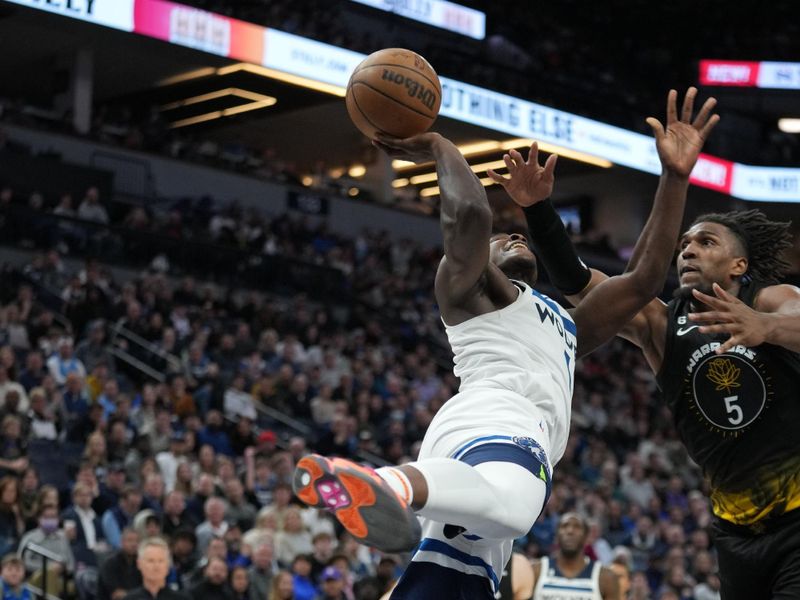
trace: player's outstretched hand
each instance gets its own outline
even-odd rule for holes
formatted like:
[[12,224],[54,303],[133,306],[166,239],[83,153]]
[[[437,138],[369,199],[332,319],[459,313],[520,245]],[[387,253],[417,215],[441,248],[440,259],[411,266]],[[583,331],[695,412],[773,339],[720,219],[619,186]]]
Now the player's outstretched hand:
[[410,161],[416,163],[420,163],[429,162],[435,160],[434,146],[443,139],[439,133],[428,132],[410,137],[405,139],[396,138],[381,134],[372,142],[376,147],[386,152],[390,157]]
[[749,307],[736,297],[722,289],[718,284],[714,283],[713,288],[714,296],[707,295],[695,289],[693,293],[695,299],[705,305],[710,310],[687,315],[690,320],[701,325],[699,329],[700,333],[727,333],[730,337],[716,349],[716,353],[721,354],[730,350],[738,345],[753,347],[760,345],[765,342],[767,329],[763,321],[764,314]]
[[557,154],[550,155],[543,166],[538,163],[538,144],[535,140],[531,145],[527,162],[517,150],[512,149],[502,157],[509,171],[509,177],[505,177],[492,170],[487,171],[490,178],[496,183],[500,184],[517,204],[522,207],[530,206],[548,198],[552,193],[554,182],[554,171],[557,160]]
[[691,86],[686,92],[680,117],[677,112],[677,91],[672,89],[668,92],[666,129],[657,118],[651,117],[646,119],[654,134],[658,153],[663,169],[683,177],[688,177],[693,169],[702,148],[709,135],[720,119],[719,115],[710,115],[716,104],[716,99],[712,97],[707,100],[693,121],[692,116],[697,89]]

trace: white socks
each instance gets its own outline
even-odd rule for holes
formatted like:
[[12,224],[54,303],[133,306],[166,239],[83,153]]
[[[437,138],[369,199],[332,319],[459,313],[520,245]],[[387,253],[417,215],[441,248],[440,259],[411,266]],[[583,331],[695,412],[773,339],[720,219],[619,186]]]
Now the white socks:
[[406,503],[410,507],[413,500],[413,488],[407,476],[399,469],[392,467],[382,467],[375,471]]

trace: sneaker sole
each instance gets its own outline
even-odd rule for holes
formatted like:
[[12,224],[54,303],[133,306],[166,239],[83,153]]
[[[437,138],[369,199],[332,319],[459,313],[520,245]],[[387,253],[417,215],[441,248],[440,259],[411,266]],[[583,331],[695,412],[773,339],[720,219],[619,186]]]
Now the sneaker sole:
[[[378,475],[348,460],[310,455],[301,459],[296,466],[293,484],[295,493],[305,504],[330,510],[345,529],[361,542],[387,552],[410,551],[420,541],[421,531],[415,515]],[[402,527],[403,522],[409,526]]]

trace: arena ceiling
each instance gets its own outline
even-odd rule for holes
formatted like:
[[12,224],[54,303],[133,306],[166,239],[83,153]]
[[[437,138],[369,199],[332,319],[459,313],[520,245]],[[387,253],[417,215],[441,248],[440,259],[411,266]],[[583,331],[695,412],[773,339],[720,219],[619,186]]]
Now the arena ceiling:
[[[369,163],[373,150],[367,140],[351,125],[342,98],[301,87],[241,68],[227,59],[151,39],[0,2],[0,78],[5,96],[31,98],[43,106],[52,105],[52,95],[65,89],[69,66],[77,50],[88,47],[94,56],[94,96],[96,105],[161,106],[163,117],[189,136],[221,142],[238,142],[261,149],[274,148],[281,158],[309,170],[322,163],[347,169],[349,165]],[[576,194],[600,189],[653,189],[655,183],[652,177],[620,167],[605,169],[575,160],[561,159],[557,172],[561,190],[574,190]],[[508,139],[503,134],[443,118],[433,127],[459,144]],[[755,108],[745,91],[724,92],[733,102],[764,111],[783,109],[764,102]],[[698,187],[695,193],[709,206],[730,206],[731,198]],[[501,158],[502,150],[477,153],[469,160],[474,164],[494,163]],[[399,178],[423,174],[426,168],[401,173]],[[202,119],[211,112],[226,113],[220,118]],[[495,185],[489,193],[500,194]]]

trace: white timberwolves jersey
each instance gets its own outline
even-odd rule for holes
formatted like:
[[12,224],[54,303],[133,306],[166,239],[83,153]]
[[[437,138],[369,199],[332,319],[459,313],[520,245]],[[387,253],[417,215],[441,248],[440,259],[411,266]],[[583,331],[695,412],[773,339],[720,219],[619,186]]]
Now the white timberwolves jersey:
[[599,583],[599,577],[602,566],[599,562],[586,559],[586,566],[583,571],[573,578],[564,577],[554,562],[545,557],[541,559],[539,576],[535,587],[533,600],[602,600]]
[[454,372],[461,380],[459,393],[468,393],[473,390],[499,389],[511,391],[533,403],[547,422],[550,445],[550,460],[554,466],[565,451],[569,428],[576,348],[576,326],[568,312],[551,299],[523,283],[515,282],[520,289],[518,299],[505,308],[475,317],[457,325],[445,327],[454,355]]

